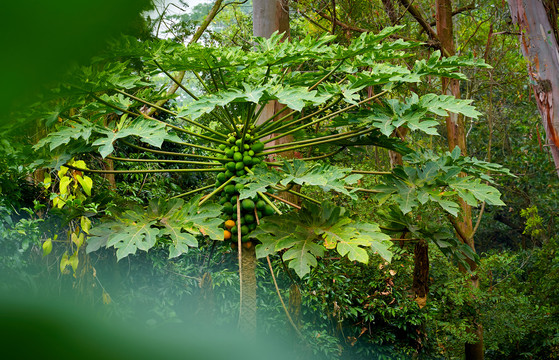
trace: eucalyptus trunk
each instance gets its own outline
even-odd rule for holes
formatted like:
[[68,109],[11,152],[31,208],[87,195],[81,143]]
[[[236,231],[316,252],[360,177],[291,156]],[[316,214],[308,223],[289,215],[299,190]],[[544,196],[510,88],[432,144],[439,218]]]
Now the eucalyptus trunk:
[[528,71],[531,81],[530,81],[541,116],[549,147],[555,164],[556,170],[559,176],[559,112],[553,104],[559,104],[559,49],[557,40],[556,27],[551,25],[551,21],[556,24],[557,6],[555,2],[550,0],[542,1],[508,0],[513,22],[519,25],[521,49],[523,54],[527,61]]

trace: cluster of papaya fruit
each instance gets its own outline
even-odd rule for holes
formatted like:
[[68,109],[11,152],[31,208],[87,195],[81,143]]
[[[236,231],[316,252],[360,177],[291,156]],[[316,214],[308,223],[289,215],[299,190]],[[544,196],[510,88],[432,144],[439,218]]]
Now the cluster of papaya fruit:
[[[226,183],[220,193],[219,202],[223,207],[223,212],[225,217],[224,230],[224,239],[237,243],[238,226],[239,222],[237,201],[239,193],[244,189],[244,183],[237,180],[240,178],[247,175],[247,171],[251,171],[251,168],[259,164],[263,161],[264,155],[259,155],[264,149],[264,145],[262,142],[253,140],[249,130],[243,137],[238,138],[235,133],[231,133],[227,139],[228,145],[222,144],[218,147],[225,152],[222,162],[225,164],[225,171],[218,174],[216,178],[216,187],[219,187]],[[243,243],[249,240],[244,236],[255,229],[260,218],[274,213],[274,209],[263,200],[256,197],[249,199],[243,199],[240,203],[241,206],[240,231]]]

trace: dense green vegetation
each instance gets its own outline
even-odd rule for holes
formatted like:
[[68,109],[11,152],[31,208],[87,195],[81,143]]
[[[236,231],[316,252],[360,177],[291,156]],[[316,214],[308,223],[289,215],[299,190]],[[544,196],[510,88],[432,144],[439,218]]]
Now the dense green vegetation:
[[[319,359],[463,359],[465,345],[480,341],[475,329],[481,324],[486,359],[559,358],[559,292],[558,182],[515,33],[506,6],[495,0],[473,6],[453,1],[456,55],[447,54],[400,4],[390,1],[341,1],[325,12],[318,2],[294,2],[288,40],[278,33],[267,39],[251,38],[252,20],[248,3],[225,5],[205,32],[196,33],[213,4],[197,5],[191,13],[138,21],[136,7],[117,29],[101,33],[98,41],[104,44],[76,57],[67,72],[57,71],[41,85],[44,89],[11,99],[0,128],[0,291],[11,305],[14,296],[38,299],[47,313],[60,313],[49,305],[67,304],[77,313],[94,314],[108,324],[126,323],[140,329],[160,331],[169,339],[192,338],[191,330],[218,331],[214,342],[231,343],[221,332],[243,330],[244,341],[255,336],[262,344],[292,349],[287,353],[258,347],[282,358]],[[452,146],[444,121],[452,113],[463,117],[467,150]],[[443,78],[460,80],[461,99],[446,93]],[[246,331],[247,306],[254,310],[256,334]],[[471,207],[472,234],[461,233],[460,222],[468,218],[466,207]],[[246,281],[254,276],[255,302],[248,304]],[[267,112],[265,104],[276,101],[286,106]],[[162,336],[148,335],[145,341],[160,344]],[[255,269],[242,269],[251,253]],[[292,135],[287,144],[275,141]],[[97,321],[84,315],[85,323]]]

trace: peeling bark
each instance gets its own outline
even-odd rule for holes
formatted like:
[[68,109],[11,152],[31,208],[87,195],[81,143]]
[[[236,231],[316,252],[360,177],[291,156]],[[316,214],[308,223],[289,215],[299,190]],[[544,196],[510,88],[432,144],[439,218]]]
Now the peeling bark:
[[521,31],[519,36],[522,52],[528,63],[528,72],[531,80],[531,84],[546,133],[547,141],[555,164],[556,170],[559,176],[559,111],[554,111],[554,103],[559,103],[559,52],[555,30],[551,25],[549,18],[557,16],[556,9],[554,14],[549,14],[544,3],[537,0],[508,0],[512,18],[514,23],[518,24]]

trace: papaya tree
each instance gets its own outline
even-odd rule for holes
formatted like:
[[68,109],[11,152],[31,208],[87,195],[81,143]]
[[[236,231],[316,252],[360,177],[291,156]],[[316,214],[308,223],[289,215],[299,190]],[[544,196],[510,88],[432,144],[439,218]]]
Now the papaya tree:
[[[372,253],[391,261],[391,234],[411,233],[433,242],[449,255],[466,264],[464,257],[476,257],[452,236],[414,225],[413,211],[430,205],[453,219],[460,217],[459,197],[474,207],[480,202],[503,205],[487,173],[507,172],[497,165],[462,156],[459,149],[441,155],[412,149],[410,145],[390,136],[395,129],[402,126],[417,134],[437,135],[437,118],[452,112],[475,118],[481,114],[467,101],[449,95],[417,94],[410,89],[427,77],[465,78],[459,71],[460,66],[487,66],[474,58],[441,57],[439,52],[410,66],[406,65],[419,43],[386,40],[402,28],[393,26],[377,34],[365,33],[345,46],[332,44],[333,36],[284,41],[278,32],[267,38],[257,38],[245,47],[215,47],[197,44],[183,45],[170,41],[156,40],[142,43],[128,37],[113,45],[108,56],[74,71],[73,76],[55,92],[64,98],[55,115],[54,130],[36,144],[36,151],[43,151],[42,166],[91,174],[129,174],[170,173],[189,176],[204,174],[197,186],[179,195],[113,210],[89,229],[87,252],[103,247],[116,249],[117,260],[155,247],[167,249],[172,259],[207,241],[235,246],[239,254],[255,247],[257,259],[277,254],[300,278],[306,276],[329,251],[351,260],[367,264]],[[367,146],[375,146],[402,153],[405,163],[389,172],[363,170],[335,166],[334,155]],[[360,221],[341,206],[311,194],[308,189],[332,192],[353,200],[362,192],[375,193],[388,221],[399,226],[382,228],[376,221]],[[157,80],[164,76],[189,100],[186,106],[161,106],[156,104],[169,95]],[[266,103],[275,100],[286,106],[259,122]],[[369,189],[360,188],[359,181],[363,176],[376,176],[376,187]],[[172,73],[189,73],[197,84],[188,86],[173,77]],[[285,191],[301,199],[301,206],[277,195]],[[288,144],[274,141],[291,134],[294,140]],[[115,169],[103,169],[103,160],[115,162]],[[254,271],[254,265],[238,263],[242,271]],[[242,321],[254,321],[254,315],[241,314]],[[298,156],[289,160],[281,155],[292,151]],[[141,169],[126,168],[135,162],[146,166]],[[78,158],[88,166],[76,166]],[[114,121],[103,121],[110,114]]]

